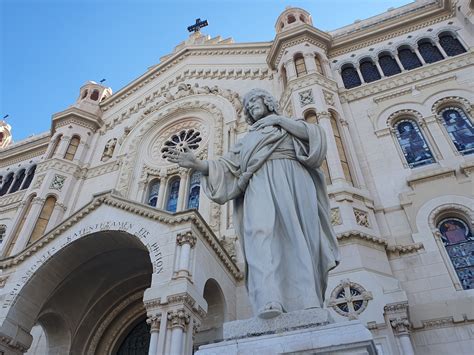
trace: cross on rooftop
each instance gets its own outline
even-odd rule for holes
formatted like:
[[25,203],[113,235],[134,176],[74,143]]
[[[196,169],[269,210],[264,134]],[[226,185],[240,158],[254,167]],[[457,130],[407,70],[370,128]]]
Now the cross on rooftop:
[[207,26],[208,26],[208,24],[207,20],[200,21],[202,20],[199,18],[197,18],[195,24],[188,27],[187,28],[189,32],[195,32],[195,33],[200,31],[200,28]]

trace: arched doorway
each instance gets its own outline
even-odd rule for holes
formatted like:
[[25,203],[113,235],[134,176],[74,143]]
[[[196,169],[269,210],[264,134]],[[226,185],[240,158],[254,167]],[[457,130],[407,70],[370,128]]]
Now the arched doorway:
[[9,321],[28,331],[36,325],[32,336],[43,336],[43,340],[33,342],[28,354],[79,354],[86,353],[107,354],[116,353],[131,343],[136,334],[132,331],[145,321],[146,312],[143,303],[143,293],[150,285],[153,270],[148,251],[138,238],[128,233],[117,231],[102,231],[84,237],[71,243],[56,253],[35,272],[19,293],[8,315]]

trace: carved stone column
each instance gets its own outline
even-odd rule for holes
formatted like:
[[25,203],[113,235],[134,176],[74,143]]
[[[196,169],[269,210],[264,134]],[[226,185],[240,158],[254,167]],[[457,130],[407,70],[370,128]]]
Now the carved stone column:
[[197,239],[190,230],[186,232],[178,234],[176,239],[179,250],[178,249],[179,260],[176,271],[178,277],[187,277],[191,275],[190,268],[189,264],[191,259],[191,249],[195,246]]
[[443,56],[444,58],[448,58],[449,57],[447,53],[445,52],[444,48],[440,45],[439,40],[439,39],[437,36],[436,39],[434,41],[436,46]]
[[73,162],[78,163],[83,160],[82,159],[86,149],[87,148],[89,147],[88,144],[81,139],[77,148],[75,155],[74,154]]
[[50,230],[61,222],[65,212],[67,208],[64,204],[56,202],[54,208],[47,226],[46,231]]
[[422,64],[422,65],[426,65],[426,62],[419,51],[418,46],[415,46],[414,49],[415,53]]
[[169,351],[170,354],[182,354],[185,346],[185,340],[184,333],[188,330],[188,326],[190,322],[191,315],[185,308],[181,308],[169,312],[167,316],[168,320],[168,326],[171,332],[171,337]]
[[12,255],[16,254],[25,248],[27,244],[40,213],[45,201],[45,199],[38,197],[34,197],[31,203],[31,207],[29,211],[28,216],[25,216],[25,222],[22,227],[21,231],[19,231],[19,236],[17,241],[14,246],[12,251]]
[[161,314],[155,314],[157,315],[150,316],[147,318],[147,322],[150,326],[150,333],[151,335],[150,340],[149,351],[149,355],[153,355],[158,354],[158,343],[159,335],[161,320]]
[[70,143],[71,137],[67,136],[62,136],[60,140],[60,142],[58,142],[58,147],[53,157],[56,158],[64,158],[64,156]]
[[311,73],[315,73],[319,72],[317,70],[314,53],[305,53],[304,56],[305,64],[308,74]]
[[290,59],[284,63],[285,68],[286,70],[288,81],[289,81],[296,78],[297,77],[295,65],[293,59]]
[[181,211],[185,209],[186,209],[186,193],[188,188],[189,182],[189,169],[181,168],[179,169],[180,181],[180,182],[178,198],[177,207],[177,211]]
[[405,69],[397,54],[396,54],[394,55],[393,56],[393,57],[397,63],[399,67],[402,72],[406,70]]
[[166,173],[160,173],[160,185],[158,193],[158,197],[157,201],[156,208],[163,209],[164,209],[164,205],[163,207],[165,196],[165,192],[167,188],[168,179],[166,175]]
[[400,353],[407,355],[413,355],[415,354],[413,346],[410,337],[410,329],[411,325],[409,321],[408,310],[408,302],[403,302],[399,303],[395,303],[389,304],[384,307],[384,311],[386,320],[389,324],[393,331],[394,336],[398,339],[400,347]]
[[355,67],[356,70],[359,76],[361,83],[362,84],[366,83],[365,82],[365,80],[360,70],[360,66],[358,63]]
[[382,69],[378,60],[378,58],[374,60],[374,62],[378,70],[381,77],[381,78],[385,78],[385,75]]

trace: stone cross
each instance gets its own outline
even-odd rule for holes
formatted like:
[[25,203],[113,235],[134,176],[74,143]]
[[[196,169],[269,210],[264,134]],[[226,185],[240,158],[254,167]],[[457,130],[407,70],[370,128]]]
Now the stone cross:
[[200,21],[202,20],[199,18],[197,18],[195,24],[188,27],[187,28],[189,32],[195,32],[195,33],[200,31],[200,28],[207,26],[208,26],[208,24],[207,20]]
[[357,287],[358,285],[353,283],[348,280],[342,280],[341,283],[342,288],[336,295],[332,295],[328,303],[329,306],[334,307],[342,306],[345,310],[349,319],[357,319],[360,312],[358,312],[361,308],[364,301],[372,300],[373,298],[371,293],[361,288]]

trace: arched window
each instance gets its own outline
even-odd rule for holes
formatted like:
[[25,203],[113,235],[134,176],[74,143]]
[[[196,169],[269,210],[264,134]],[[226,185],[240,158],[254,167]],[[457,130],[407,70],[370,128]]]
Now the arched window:
[[295,54],[294,60],[297,77],[299,77],[306,74],[307,72],[304,58],[301,54],[297,54],[296,56]]
[[405,119],[398,122],[395,126],[396,135],[402,151],[410,168],[413,168],[433,163],[434,159],[430,149],[423,136],[416,122],[410,119]]
[[88,94],[88,90],[86,88],[86,91],[85,89],[81,98],[82,99],[86,98]]
[[398,56],[405,70],[409,70],[422,66],[422,64],[415,53],[409,48],[405,47],[404,48],[400,48],[398,51]]
[[341,75],[344,85],[345,88],[348,89],[356,87],[361,85],[361,81],[359,77],[358,73],[355,68],[351,65],[345,65],[341,70]]
[[449,33],[443,33],[439,35],[439,42],[441,46],[444,50],[448,56],[453,56],[467,52],[466,51],[466,50],[463,46],[458,39]]
[[367,83],[375,81],[381,79],[381,76],[377,68],[374,63],[370,60],[367,59],[360,62],[360,70],[365,82]]
[[65,154],[64,159],[72,161],[73,160],[80,142],[80,138],[77,136],[73,136],[70,141],[69,145]]
[[99,98],[99,91],[97,90],[93,90],[93,91],[90,98],[92,99],[90,100],[97,101]]
[[2,244],[6,234],[6,225],[2,224],[0,226],[0,245]]
[[24,182],[21,188],[22,190],[27,189],[30,185],[34,176],[36,168],[36,165],[34,165],[29,169]]
[[20,171],[15,174],[15,179],[11,189],[10,192],[11,193],[15,192],[19,190],[24,180],[25,176],[25,169],[21,169]]
[[281,68],[281,76],[283,84],[283,85],[284,90],[287,86],[287,81],[288,81],[286,68],[283,65]]
[[33,198],[37,197],[35,196],[37,195],[33,194],[28,199],[21,213],[21,218],[19,222],[19,223],[14,231],[14,234],[8,246],[8,248],[5,254],[5,256],[10,256],[10,255],[19,236],[28,217],[29,217],[29,213],[31,208]]
[[150,346],[150,337],[151,339],[150,330],[150,325],[147,324],[145,320],[143,320],[136,325],[129,333],[122,342],[116,354],[118,355],[139,354],[147,354]]
[[171,181],[169,185],[169,189],[167,201],[166,206],[166,210],[170,212],[176,212],[177,208],[180,184],[180,178],[176,178],[172,180]]
[[[313,110],[309,110],[304,113],[304,115],[305,121],[313,124],[318,123],[318,118],[316,112]],[[326,184],[329,185],[332,183],[328,167],[327,159],[326,157],[320,167],[323,172],[325,176]]]
[[381,54],[379,57],[379,63],[385,76],[390,76],[395,75],[401,73],[401,69],[396,61],[390,54],[386,53],[385,54]]
[[316,69],[319,74],[324,75],[324,73],[322,63],[320,57],[316,54],[314,58],[315,58],[315,61]]
[[439,221],[438,228],[441,234],[441,238],[447,253],[460,280],[463,289],[474,289],[474,260],[473,256],[474,252],[474,240],[471,229],[465,221],[459,218],[449,217]]
[[289,16],[288,14],[287,20],[288,24],[294,23],[296,20],[295,16],[291,14]]
[[191,176],[190,182],[188,199],[187,206],[188,209],[198,209],[199,207],[200,185],[201,176],[201,172],[197,171],[195,171]]
[[424,39],[426,40],[420,40],[418,43],[418,49],[421,55],[427,64],[428,63],[433,63],[441,60],[444,59],[443,56],[437,47],[428,40]]
[[459,152],[465,155],[474,153],[474,128],[471,121],[463,110],[457,107],[449,107],[442,110],[441,114],[443,118],[443,123],[451,139]]
[[5,179],[1,188],[0,189],[0,196],[1,196],[5,195],[8,191],[13,181],[14,177],[14,175],[12,171],[11,173],[9,173]]
[[331,119],[330,119],[333,132],[335,139],[338,152],[344,175],[346,181],[353,185],[353,180],[351,174],[347,157],[344,146],[339,129],[335,113],[330,110],[330,115]]
[[31,236],[29,240],[28,245],[32,243],[41,238],[44,233],[46,229],[54,209],[56,203],[56,199],[53,195],[46,198],[41,211],[32,232]]
[[160,186],[160,181],[158,180],[153,180],[150,185],[148,197],[148,205],[155,207],[157,206],[158,197]]
[[54,141],[53,146],[49,155],[48,158],[52,158],[56,153],[60,144],[62,137],[62,135],[58,135]]

